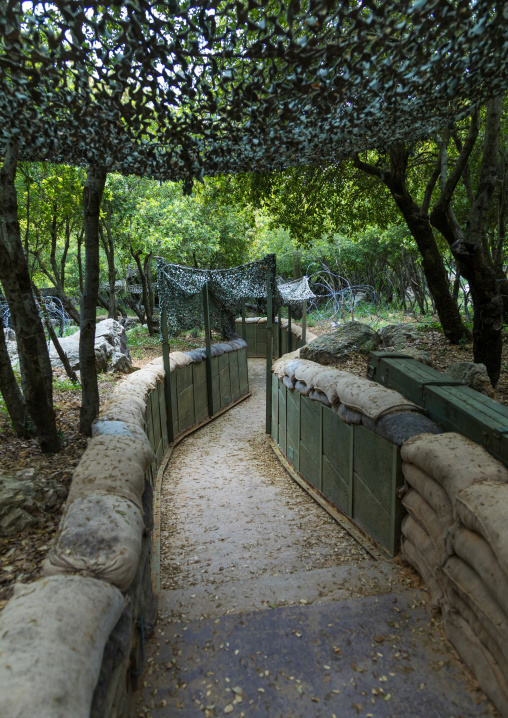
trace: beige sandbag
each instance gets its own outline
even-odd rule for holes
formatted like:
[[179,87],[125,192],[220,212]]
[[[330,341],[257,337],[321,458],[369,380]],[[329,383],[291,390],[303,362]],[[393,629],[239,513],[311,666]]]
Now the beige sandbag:
[[186,353],[178,351],[170,352],[170,370],[172,371],[176,368],[183,367],[188,365],[192,363],[192,359]]
[[487,627],[482,621],[454,589],[449,585],[446,590],[449,609],[457,612],[469,625],[481,643],[486,647],[498,664],[504,675],[508,675],[508,662],[495,635],[491,633],[492,627]]
[[326,369],[317,375],[314,380],[314,388],[326,394],[331,405],[332,404],[340,402],[340,398],[337,392],[337,381],[342,378],[347,378],[348,375],[353,376],[347,372],[336,369],[324,368]]
[[318,376],[322,373],[329,371],[329,368],[323,366],[314,362],[310,362],[309,360],[302,360],[299,366],[297,366],[294,373],[296,380],[302,381],[308,385],[311,389],[315,387],[315,382]]
[[465,489],[472,484],[489,480],[506,483],[508,479],[508,470],[482,447],[459,434],[450,432],[441,434],[422,434],[406,441],[401,449],[402,460],[414,464],[431,476],[443,487],[454,505],[458,493]]
[[453,523],[453,507],[450,499],[440,484],[414,464],[403,462],[402,469],[406,482],[420,494],[436,513],[444,533]]
[[117,496],[95,494],[73,501],[67,508],[61,520],[59,532],[44,563],[43,572],[46,576],[62,573],[76,573],[108,581],[123,591],[128,590],[136,573],[140,556],[143,530],[143,520],[141,512],[132,502]]
[[433,560],[438,562],[433,564],[436,567],[442,566],[447,560],[449,556],[446,546],[446,535],[443,530],[437,514],[429,505],[420,494],[411,488],[405,495],[401,501],[414,520],[421,525],[432,542],[434,549],[434,556]]
[[476,677],[482,689],[496,706],[504,718],[508,718],[508,684],[505,676],[492,655],[477,637],[467,622],[456,612],[451,610],[444,613],[444,629],[447,637],[457,651],[459,655]]
[[507,517],[508,495],[508,485],[494,482],[484,482],[483,484],[473,485],[461,492],[457,500],[456,511],[461,522],[468,528],[484,537],[491,548],[504,572],[508,575],[508,524]]
[[79,464],[74,473],[67,501],[69,504],[77,499],[93,494],[110,494],[122,497],[131,501],[141,510],[145,472],[156,457],[148,445],[138,439],[126,436],[110,435],[103,435],[92,439],[83,455]]
[[101,416],[92,423],[92,437],[107,435],[123,435],[135,438],[145,443],[148,448],[150,448],[149,441],[145,431],[138,425],[140,424],[127,421],[113,420],[106,419]]
[[125,600],[119,590],[110,584],[93,579],[70,575],[48,577],[29,584],[16,584],[14,594],[0,614],[0,713],[3,718],[89,718],[94,690],[99,677],[105,645],[124,608]]
[[435,548],[430,538],[423,529],[412,517],[408,515],[404,519],[402,523],[402,533],[404,537],[401,547],[401,553],[403,558],[416,569],[422,578],[430,594],[431,604],[435,607],[439,608],[444,596],[443,588],[439,579],[440,574],[435,570],[438,562],[435,556]]
[[466,528],[460,524],[454,526],[449,530],[448,537],[450,545],[450,553],[454,553],[470,565],[479,576],[487,589],[497,601],[504,612],[508,615],[508,576],[501,567],[491,547],[481,535]]
[[471,567],[468,563],[457,556],[453,556],[448,560],[443,569],[445,575],[453,588],[476,615],[492,636],[496,636],[500,645],[505,647],[504,655],[508,658],[508,615],[501,607],[487,588],[480,577]]
[[[272,368],[272,372],[280,379],[285,375],[285,368],[290,362],[295,360],[299,358],[300,349],[293,352],[286,354],[281,357],[273,364]],[[293,376],[294,379],[294,373]]]
[[374,420],[389,412],[411,408],[414,412],[422,410],[397,392],[369,380],[350,375],[350,378],[340,378],[337,383],[337,393],[340,398],[341,402]]

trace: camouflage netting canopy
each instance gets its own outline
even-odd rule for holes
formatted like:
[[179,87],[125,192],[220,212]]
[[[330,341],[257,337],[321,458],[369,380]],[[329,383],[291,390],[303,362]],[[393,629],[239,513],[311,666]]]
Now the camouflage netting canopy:
[[188,191],[194,179],[219,173],[273,170],[299,165],[322,165],[370,148],[384,148],[398,140],[415,140],[463,118],[488,97],[503,92],[508,84],[508,4],[497,0],[418,0],[411,4],[402,0],[273,0],[265,4],[254,0],[127,1],[102,4],[94,0],[53,0],[49,2],[6,0],[0,3],[0,154],[7,142],[18,142],[22,159],[105,167],[109,171],[183,181]]
[[210,326],[222,334],[223,339],[228,340],[236,337],[235,320],[242,313],[242,300],[266,300],[268,289],[268,274],[270,272],[274,315],[283,306],[301,307],[303,301],[314,296],[308,285],[306,277],[295,282],[275,281],[276,265],[275,255],[267,255],[265,258],[242,266],[224,270],[213,270],[197,269],[164,262],[163,258],[157,258],[157,282],[160,312],[166,309],[169,334],[174,335],[181,331],[203,325],[203,288],[207,283],[209,303]]

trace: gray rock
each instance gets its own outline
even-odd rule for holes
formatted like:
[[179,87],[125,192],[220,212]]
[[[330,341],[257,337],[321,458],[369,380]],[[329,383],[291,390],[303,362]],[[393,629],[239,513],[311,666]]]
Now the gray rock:
[[127,319],[121,322],[125,328],[126,332],[132,329],[137,326],[140,322],[137,318],[128,317]]
[[[96,325],[95,342],[95,349],[96,367],[98,372],[115,371],[126,373],[133,371],[132,363],[128,348],[124,327],[118,322],[112,319],[104,319]],[[79,369],[79,347],[80,331],[72,335],[61,339],[60,343],[68,358],[72,368],[75,370]],[[54,346],[50,343],[50,359],[53,367],[63,367]]]
[[454,380],[459,381],[467,385],[473,389],[490,397],[495,399],[495,393],[490,381],[485,365],[481,363],[475,363],[465,361],[451,363],[444,373],[444,375]]
[[21,532],[38,523],[36,516],[40,511],[42,507],[36,500],[37,490],[32,480],[23,480],[19,478],[0,475],[0,537],[6,537]]
[[429,366],[433,366],[429,355],[425,350],[419,349],[415,347],[404,347],[403,354],[423,363]]
[[382,340],[383,347],[400,347],[415,340],[423,338],[423,334],[420,332],[410,328],[407,324],[394,324],[382,328],[379,333]]
[[344,324],[332,332],[318,337],[300,350],[300,358],[310,360],[322,364],[333,364],[340,361],[344,357],[353,352],[367,354],[377,348],[381,342],[379,334],[367,325],[355,321],[351,321]]

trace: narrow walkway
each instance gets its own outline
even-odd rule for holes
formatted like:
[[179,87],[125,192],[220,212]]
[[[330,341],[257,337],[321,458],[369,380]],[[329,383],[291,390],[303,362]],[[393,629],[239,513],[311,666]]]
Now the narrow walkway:
[[460,718],[495,715],[480,692],[474,690],[444,639],[439,620],[430,616],[424,592],[412,589],[392,561],[375,560],[287,475],[268,445],[264,431],[264,360],[248,361],[252,397],[185,440],[176,448],[164,480],[161,534],[161,589],[157,633],[148,648],[148,664],[137,715],[156,718],[210,716],[297,718],[364,716]]

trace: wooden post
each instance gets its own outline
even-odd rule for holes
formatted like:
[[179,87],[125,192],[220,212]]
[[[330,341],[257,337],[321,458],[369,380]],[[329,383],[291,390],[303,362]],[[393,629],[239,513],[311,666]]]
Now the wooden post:
[[291,321],[291,307],[292,306],[288,305],[288,325],[287,329],[288,333],[288,353],[292,352],[292,342]]
[[282,355],[282,317],[281,308],[279,308],[278,315],[278,326],[277,330],[278,342],[278,357],[280,358]]
[[245,298],[242,298],[242,337],[245,342],[246,340],[246,319],[245,302]]
[[170,349],[168,337],[167,316],[167,312],[166,308],[163,308],[161,314],[162,348],[163,360],[163,364],[165,372],[165,379],[164,383],[166,407],[168,442],[170,443],[174,442],[173,412],[172,409],[171,383],[170,360]]
[[213,396],[212,385],[211,340],[208,289],[208,283],[204,283],[202,291],[203,297],[203,307],[205,331],[206,363],[207,396],[208,404],[208,412],[210,417],[213,416]]
[[307,315],[307,302],[306,299],[303,303],[302,310],[302,344],[305,345],[306,343],[306,337]]
[[267,277],[267,329],[266,333],[267,351],[266,380],[266,433],[271,435],[272,409],[272,380],[271,382],[272,366],[273,336],[273,307],[272,284],[272,278],[270,270],[268,270]]

